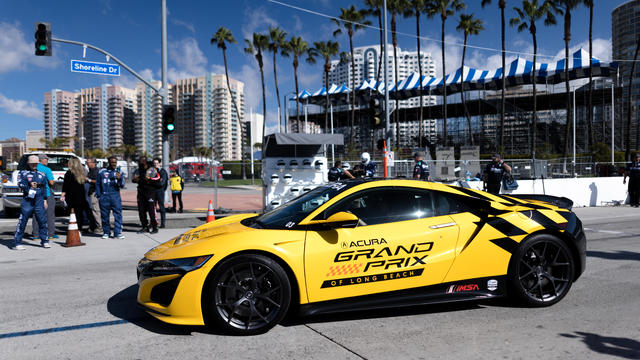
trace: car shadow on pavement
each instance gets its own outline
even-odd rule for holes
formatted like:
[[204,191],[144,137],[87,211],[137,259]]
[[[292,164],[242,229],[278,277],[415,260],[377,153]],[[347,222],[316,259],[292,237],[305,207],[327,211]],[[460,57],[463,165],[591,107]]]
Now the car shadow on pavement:
[[587,257],[594,257],[606,259],[611,260],[631,260],[640,261],[640,253],[637,252],[625,251],[607,252],[599,251],[587,251]]
[[305,316],[295,314],[295,312],[291,313],[282,321],[280,325],[285,326],[294,326],[317,323],[337,322],[344,321],[396,317],[431,314],[480,309],[484,307],[478,302],[469,301],[465,302],[438,304],[433,304],[369,310],[359,310],[346,312]]
[[161,321],[148,314],[137,302],[138,285],[134,284],[126,288],[109,298],[107,305],[107,309],[112,315],[129,322],[146,330],[157,334],[166,335],[191,335],[194,333],[200,333],[216,335],[225,335],[213,329],[203,326],[189,326],[168,324]]
[[572,334],[561,333],[560,336],[568,338],[573,338],[582,340],[587,345],[589,349],[597,353],[615,356],[626,359],[640,359],[640,341],[629,338],[604,336],[597,334],[577,331]]

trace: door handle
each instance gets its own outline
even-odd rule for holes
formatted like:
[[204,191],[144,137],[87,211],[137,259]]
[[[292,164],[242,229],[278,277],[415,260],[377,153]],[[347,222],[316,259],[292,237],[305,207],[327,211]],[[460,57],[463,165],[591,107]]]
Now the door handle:
[[431,229],[437,229],[449,227],[454,226],[457,224],[454,222],[448,222],[450,223],[446,223],[435,225],[430,226]]

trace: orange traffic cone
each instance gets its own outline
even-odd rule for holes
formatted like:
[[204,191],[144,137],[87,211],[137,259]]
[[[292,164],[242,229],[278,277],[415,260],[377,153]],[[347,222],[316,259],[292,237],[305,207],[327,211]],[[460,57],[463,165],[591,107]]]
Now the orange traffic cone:
[[66,243],[61,246],[67,247],[82,246],[87,244],[81,242],[81,236],[77,224],[76,216],[72,208],[70,216],[67,236]]
[[209,202],[207,215],[206,222],[207,223],[214,221],[215,221],[215,216],[212,201],[210,200]]

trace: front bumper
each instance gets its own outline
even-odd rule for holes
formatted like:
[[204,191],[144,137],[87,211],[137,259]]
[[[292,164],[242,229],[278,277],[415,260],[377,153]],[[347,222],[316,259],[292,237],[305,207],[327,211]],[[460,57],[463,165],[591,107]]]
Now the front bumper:
[[182,274],[172,274],[156,276],[148,276],[144,274],[138,274],[138,290],[137,301],[149,314],[162,321],[173,324],[184,325],[205,325],[202,310],[202,292],[207,277],[211,269],[213,261],[208,261],[205,265],[198,269]]

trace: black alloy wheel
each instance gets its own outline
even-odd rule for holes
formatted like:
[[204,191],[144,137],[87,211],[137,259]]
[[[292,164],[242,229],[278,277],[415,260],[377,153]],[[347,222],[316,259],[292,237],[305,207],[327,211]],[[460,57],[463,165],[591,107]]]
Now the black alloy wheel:
[[208,318],[214,325],[228,333],[239,335],[252,335],[266,332],[281,321],[286,314],[291,300],[291,287],[285,271],[276,261],[261,255],[248,254],[234,257],[224,261],[216,270],[210,283],[210,293],[207,300],[209,307],[206,312]]
[[526,305],[536,307],[548,306],[557,303],[567,294],[572,284],[574,271],[574,258],[564,242],[554,236],[546,234],[539,234],[525,240],[512,257],[509,269],[509,275],[510,289],[516,298]]

